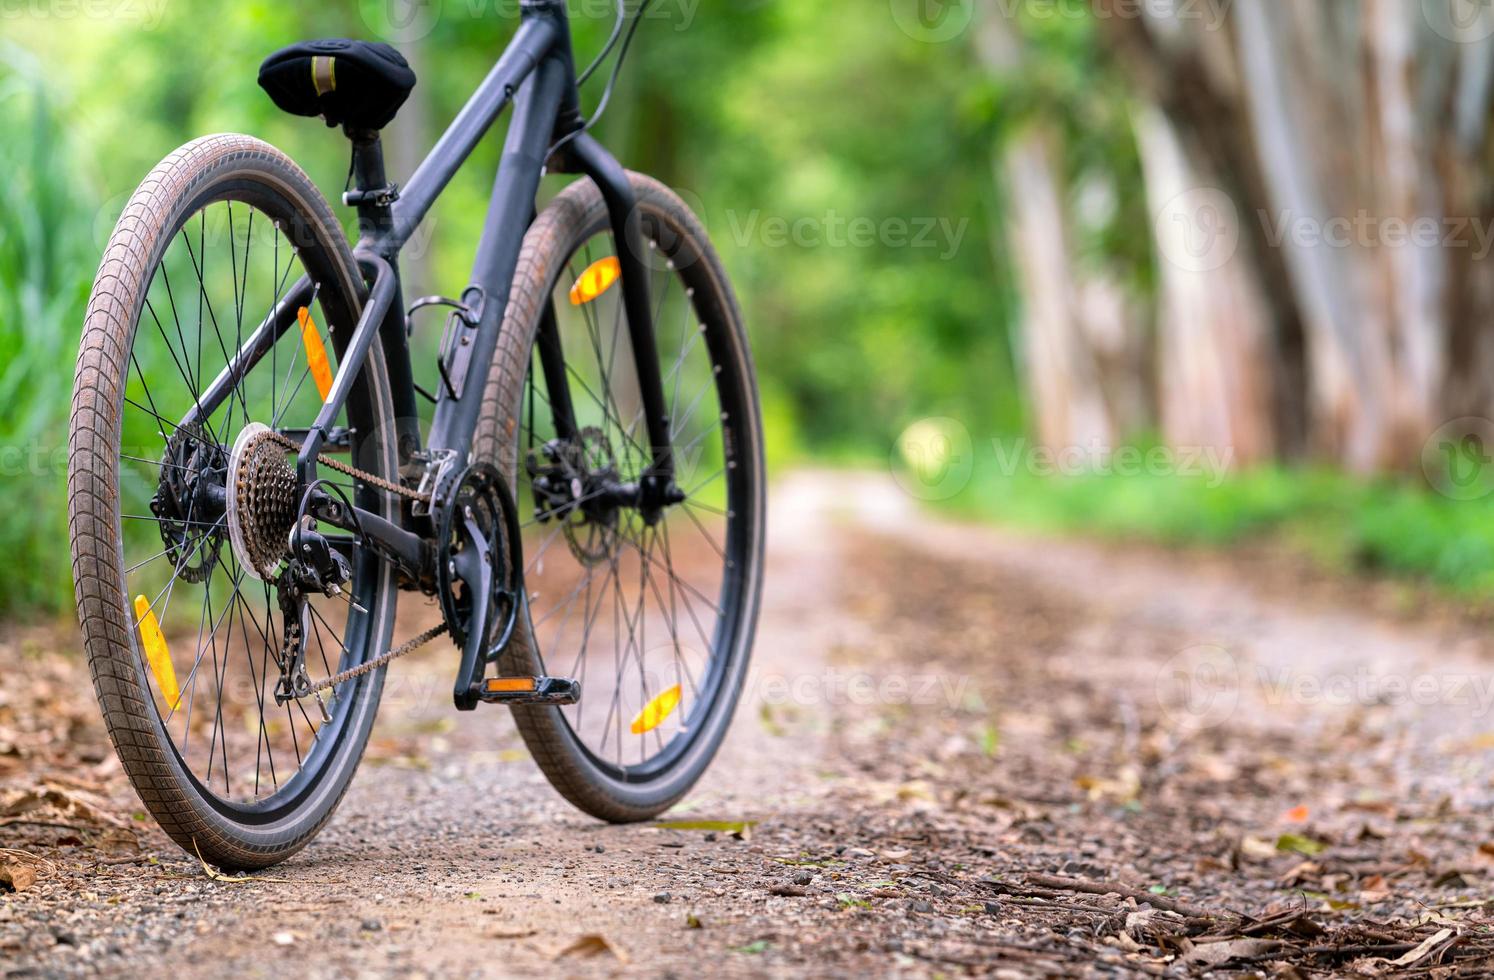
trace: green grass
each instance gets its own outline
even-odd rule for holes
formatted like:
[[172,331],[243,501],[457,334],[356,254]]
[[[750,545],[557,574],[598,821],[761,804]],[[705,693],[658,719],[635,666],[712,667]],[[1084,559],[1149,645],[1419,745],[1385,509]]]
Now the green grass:
[[46,99],[36,67],[13,49],[0,44],[0,126],[8,135],[0,144],[0,230],[0,557],[0,616],[41,613],[59,614],[71,607],[71,578],[66,526],[65,479],[69,394],[81,323],[98,251],[92,240],[97,204],[73,164],[58,111]]
[[1052,532],[1146,539],[1170,544],[1226,547],[1250,540],[1274,539],[1338,569],[1420,580],[1469,597],[1494,597],[1494,497],[1461,502],[1436,494],[1419,478],[1364,480],[1325,470],[1264,468],[1216,479],[1165,475],[1040,477],[1025,473],[1007,474],[988,461],[977,466],[967,489],[941,505],[963,516]]

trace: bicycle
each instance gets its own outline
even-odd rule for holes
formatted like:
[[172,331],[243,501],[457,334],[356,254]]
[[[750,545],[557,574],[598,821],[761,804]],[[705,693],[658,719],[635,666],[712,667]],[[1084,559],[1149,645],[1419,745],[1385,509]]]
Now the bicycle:
[[[367,744],[390,662],[445,634],[458,652],[454,706],[509,705],[529,753],[556,789],[582,811],[614,823],[650,819],[680,800],[715,756],[739,698],[755,630],[762,579],[765,491],[757,388],[741,312],[726,274],[697,217],[659,181],[625,170],[589,132],[578,91],[623,34],[623,7],[602,55],[578,78],[563,0],[522,0],[518,28],[505,52],[402,188],[386,178],[380,135],[416,83],[405,61],[391,46],[339,39],[294,44],[263,62],[259,82],[282,109],[340,126],[352,147],[344,204],[357,212],[359,236],[352,246],[306,173],[276,148],[243,134],[201,137],[165,157],[131,197],[107,245],[87,309],[75,379],[69,446],[70,538],[80,622],[97,694],[114,747],[147,809],[177,845],[220,866],[255,870],[287,859],[321,830],[344,795]],[[400,251],[496,119],[514,107],[469,283],[459,297],[429,296],[404,304]],[[433,387],[416,383],[413,365],[423,311],[445,311]],[[440,609],[437,620],[395,645],[397,599],[422,595]],[[541,212],[535,202],[544,173],[579,175]],[[624,37],[599,109],[605,107],[642,11]]]

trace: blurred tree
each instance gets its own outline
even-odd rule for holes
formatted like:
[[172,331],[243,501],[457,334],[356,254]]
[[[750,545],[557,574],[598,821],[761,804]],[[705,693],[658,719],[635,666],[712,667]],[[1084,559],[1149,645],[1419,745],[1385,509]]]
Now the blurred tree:
[[[1251,391],[1226,429],[1237,441],[1254,404],[1271,412],[1250,428],[1269,428],[1280,451],[1289,456],[1305,445],[1361,471],[1416,466],[1424,439],[1445,419],[1494,409],[1494,337],[1483,325],[1494,312],[1494,283],[1479,274],[1494,213],[1488,142],[1494,10],[1450,0],[1410,4],[1395,0],[1326,4],[1241,0],[1162,5],[1101,0],[1099,22],[1138,92],[1158,112],[1140,127],[1154,213],[1183,220],[1186,234],[1239,236],[1239,249],[1208,269],[1208,298],[1180,300],[1192,270],[1185,244],[1159,239],[1164,290],[1185,330],[1205,333],[1215,358],[1164,358],[1167,384],[1194,397],[1219,387],[1205,365],[1226,362]],[[1209,187],[1227,194],[1228,227],[1213,226],[1222,212]]]
[[1135,179],[1136,156],[1123,98],[1102,92],[1108,69],[1096,60],[1089,21],[1029,16],[1008,17],[992,7],[974,35],[983,68],[996,82],[996,178],[1009,204],[1005,223],[1023,306],[1020,322],[1022,375],[1037,436],[1049,446],[1109,447],[1149,426],[1154,416],[1147,303],[1135,284],[1145,267],[1110,235],[1112,227],[1134,216],[1118,207],[1119,187]]

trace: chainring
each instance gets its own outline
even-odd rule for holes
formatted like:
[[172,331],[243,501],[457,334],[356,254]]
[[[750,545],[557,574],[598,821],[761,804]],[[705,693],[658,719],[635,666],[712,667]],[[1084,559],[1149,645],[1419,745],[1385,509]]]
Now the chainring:
[[522,559],[518,513],[502,473],[491,464],[477,463],[449,476],[436,491],[433,505],[437,514],[437,593],[447,625],[458,648],[466,644],[474,603],[470,587],[456,576],[455,557],[465,545],[464,527],[468,509],[486,540],[494,573],[488,620],[490,627],[489,659],[506,644],[514,631],[522,602]]

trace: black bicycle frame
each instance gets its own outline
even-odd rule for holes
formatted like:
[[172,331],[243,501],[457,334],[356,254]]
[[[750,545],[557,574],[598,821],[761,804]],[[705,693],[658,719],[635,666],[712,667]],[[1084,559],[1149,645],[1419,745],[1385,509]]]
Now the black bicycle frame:
[[[674,491],[670,428],[653,330],[641,223],[625,169],[583,127],[564,0],[521,0],[521,22],[506,51],[403,188],[387,184],[378,133],[352,131],[354,190],[343,196],[359,213],[360,237],[354,252],[369,286],[367,298],[351,337],[332,337],[339,354],[337,376],[314,425],[306,432],[296,467],[303,487],[317,480],[317,462],[375,341],[381,344],[392,388],[402,465],[417,456],[421,441],[398,263],[399,253],[447,185],[506,107],[515,106],[469,284],[464,292],[449,365],[443,353],[443,380],[429,436],[428,458],[469,459],[489,367],[494,356],[523,238],[534,217],[536,193],[547,166],[588,176],[601,190],[616,239],[625,314],[641,392],[652,462],[639,484],[639,507],[657,513]],[[208,414],[232,391],[242,373],[296,321],[296,310],[310,301],[314,286],[303,276],[247,339],[241,356],[210,385],[200,403]],[[362,529],[400,556],[419,555],[421,542],[414,534],[359,509]],[[546,377],[564,378],[565,366],[552,309],[543,318],[538,347]],[[560,436],[574,422],[565,384],[551,391]],[[550,161],[549,150],[564,139],[565,151]]]

